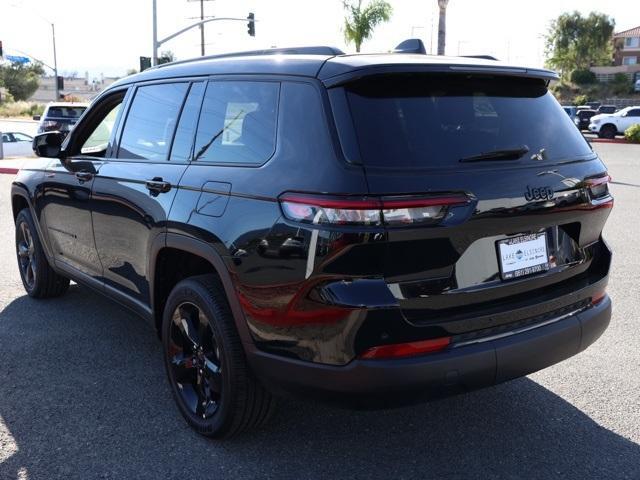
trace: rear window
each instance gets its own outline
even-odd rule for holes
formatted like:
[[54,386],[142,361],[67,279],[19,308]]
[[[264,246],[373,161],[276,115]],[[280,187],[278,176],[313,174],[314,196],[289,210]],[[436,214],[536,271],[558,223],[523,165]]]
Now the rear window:
[[59,107],[49,107],[46,117],[52,117],[59,118],[72,119],[76,120],[82,115],[86,107],[66,107],[63,106]]
[[[346,89],[363,163],[368,166],[402,168],[459,167],[461,159],[499,150],[528,148],[529,152],[522,157],[521,161],[544,149],[544,159],[551,162],[592,154],[588,144],[541,80],[536,79],[462,75],[397,74],[367,78],[349,85]],[[504,161],[502,163],[512,165],[519,161]]]

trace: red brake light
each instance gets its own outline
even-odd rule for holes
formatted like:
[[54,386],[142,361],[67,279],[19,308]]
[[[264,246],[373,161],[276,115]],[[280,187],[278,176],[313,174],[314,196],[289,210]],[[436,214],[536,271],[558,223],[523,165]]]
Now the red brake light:
[[307,223],[375,226],[386,225],[401,225],[421,223],[435,223],[442,219],[450,207],[467,204],[471,201],[466,195],[458,194],[454,195],[423,197],[408,196],[388,197],[330,197],[318,195],[296,194],[282,194],[280,201],[284,215],[291,220]]
[[445,349],[451,344],[451,337],[443,337],[441,338],[397,344],[384,345],[373,347],[368,349],[359,356],[363,359],[382,359],[399,358],[417,356],[425,354],[438,352]]

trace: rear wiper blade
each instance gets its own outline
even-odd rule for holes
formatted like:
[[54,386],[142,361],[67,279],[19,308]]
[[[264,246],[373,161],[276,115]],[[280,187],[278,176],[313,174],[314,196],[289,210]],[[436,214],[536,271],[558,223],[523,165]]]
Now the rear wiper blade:
[[529,152],[529,148],[525,145],[517,148],[497,150],[488,152],[484,152],[477,155],[466,157],[459,159],[460,162],[472,162],[490,160],[516,160],[520,158],[524,155]]

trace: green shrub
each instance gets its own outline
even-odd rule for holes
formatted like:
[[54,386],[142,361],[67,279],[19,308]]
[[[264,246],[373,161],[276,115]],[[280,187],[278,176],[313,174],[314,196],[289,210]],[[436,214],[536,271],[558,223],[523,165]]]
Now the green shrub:
[[581,95],[576,95],[574,98],[574,105],[578,106],[583,105],[584,105],[589,101],[589,97],[585,94],[579,94]]
[[579,70],[574,70],[571,74],[570,78],[573,83],[580,85],[586,85],[596,83],[596,75],[589,70],[585,69],[577,69]]
[[628,128],[627,128],[624,134],[626,140],[633,143],[640,143],[640,124],[635,124]]
[[17,101],[19,102],[3,103],[0,107],[0,117],[31,117],[37,114],[42,114],[44,110],[44,106],[39,104],[23,101]]

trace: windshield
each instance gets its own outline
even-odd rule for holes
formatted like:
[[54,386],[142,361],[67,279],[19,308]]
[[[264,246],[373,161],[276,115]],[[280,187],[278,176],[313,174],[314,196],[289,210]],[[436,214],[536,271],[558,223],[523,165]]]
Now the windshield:
[[509,150],[527,147],[530,152],[519,161],[529,161],[531,156],[544,149],[544,161],[571,159],[593,153],[587,143],[542,81],[537,79],[469,75],[419,74],[396,74],[366,78],[349,85],[346,89],[363,163],[368,166],[402,168],[458,167],[460,159],[499,150]]

